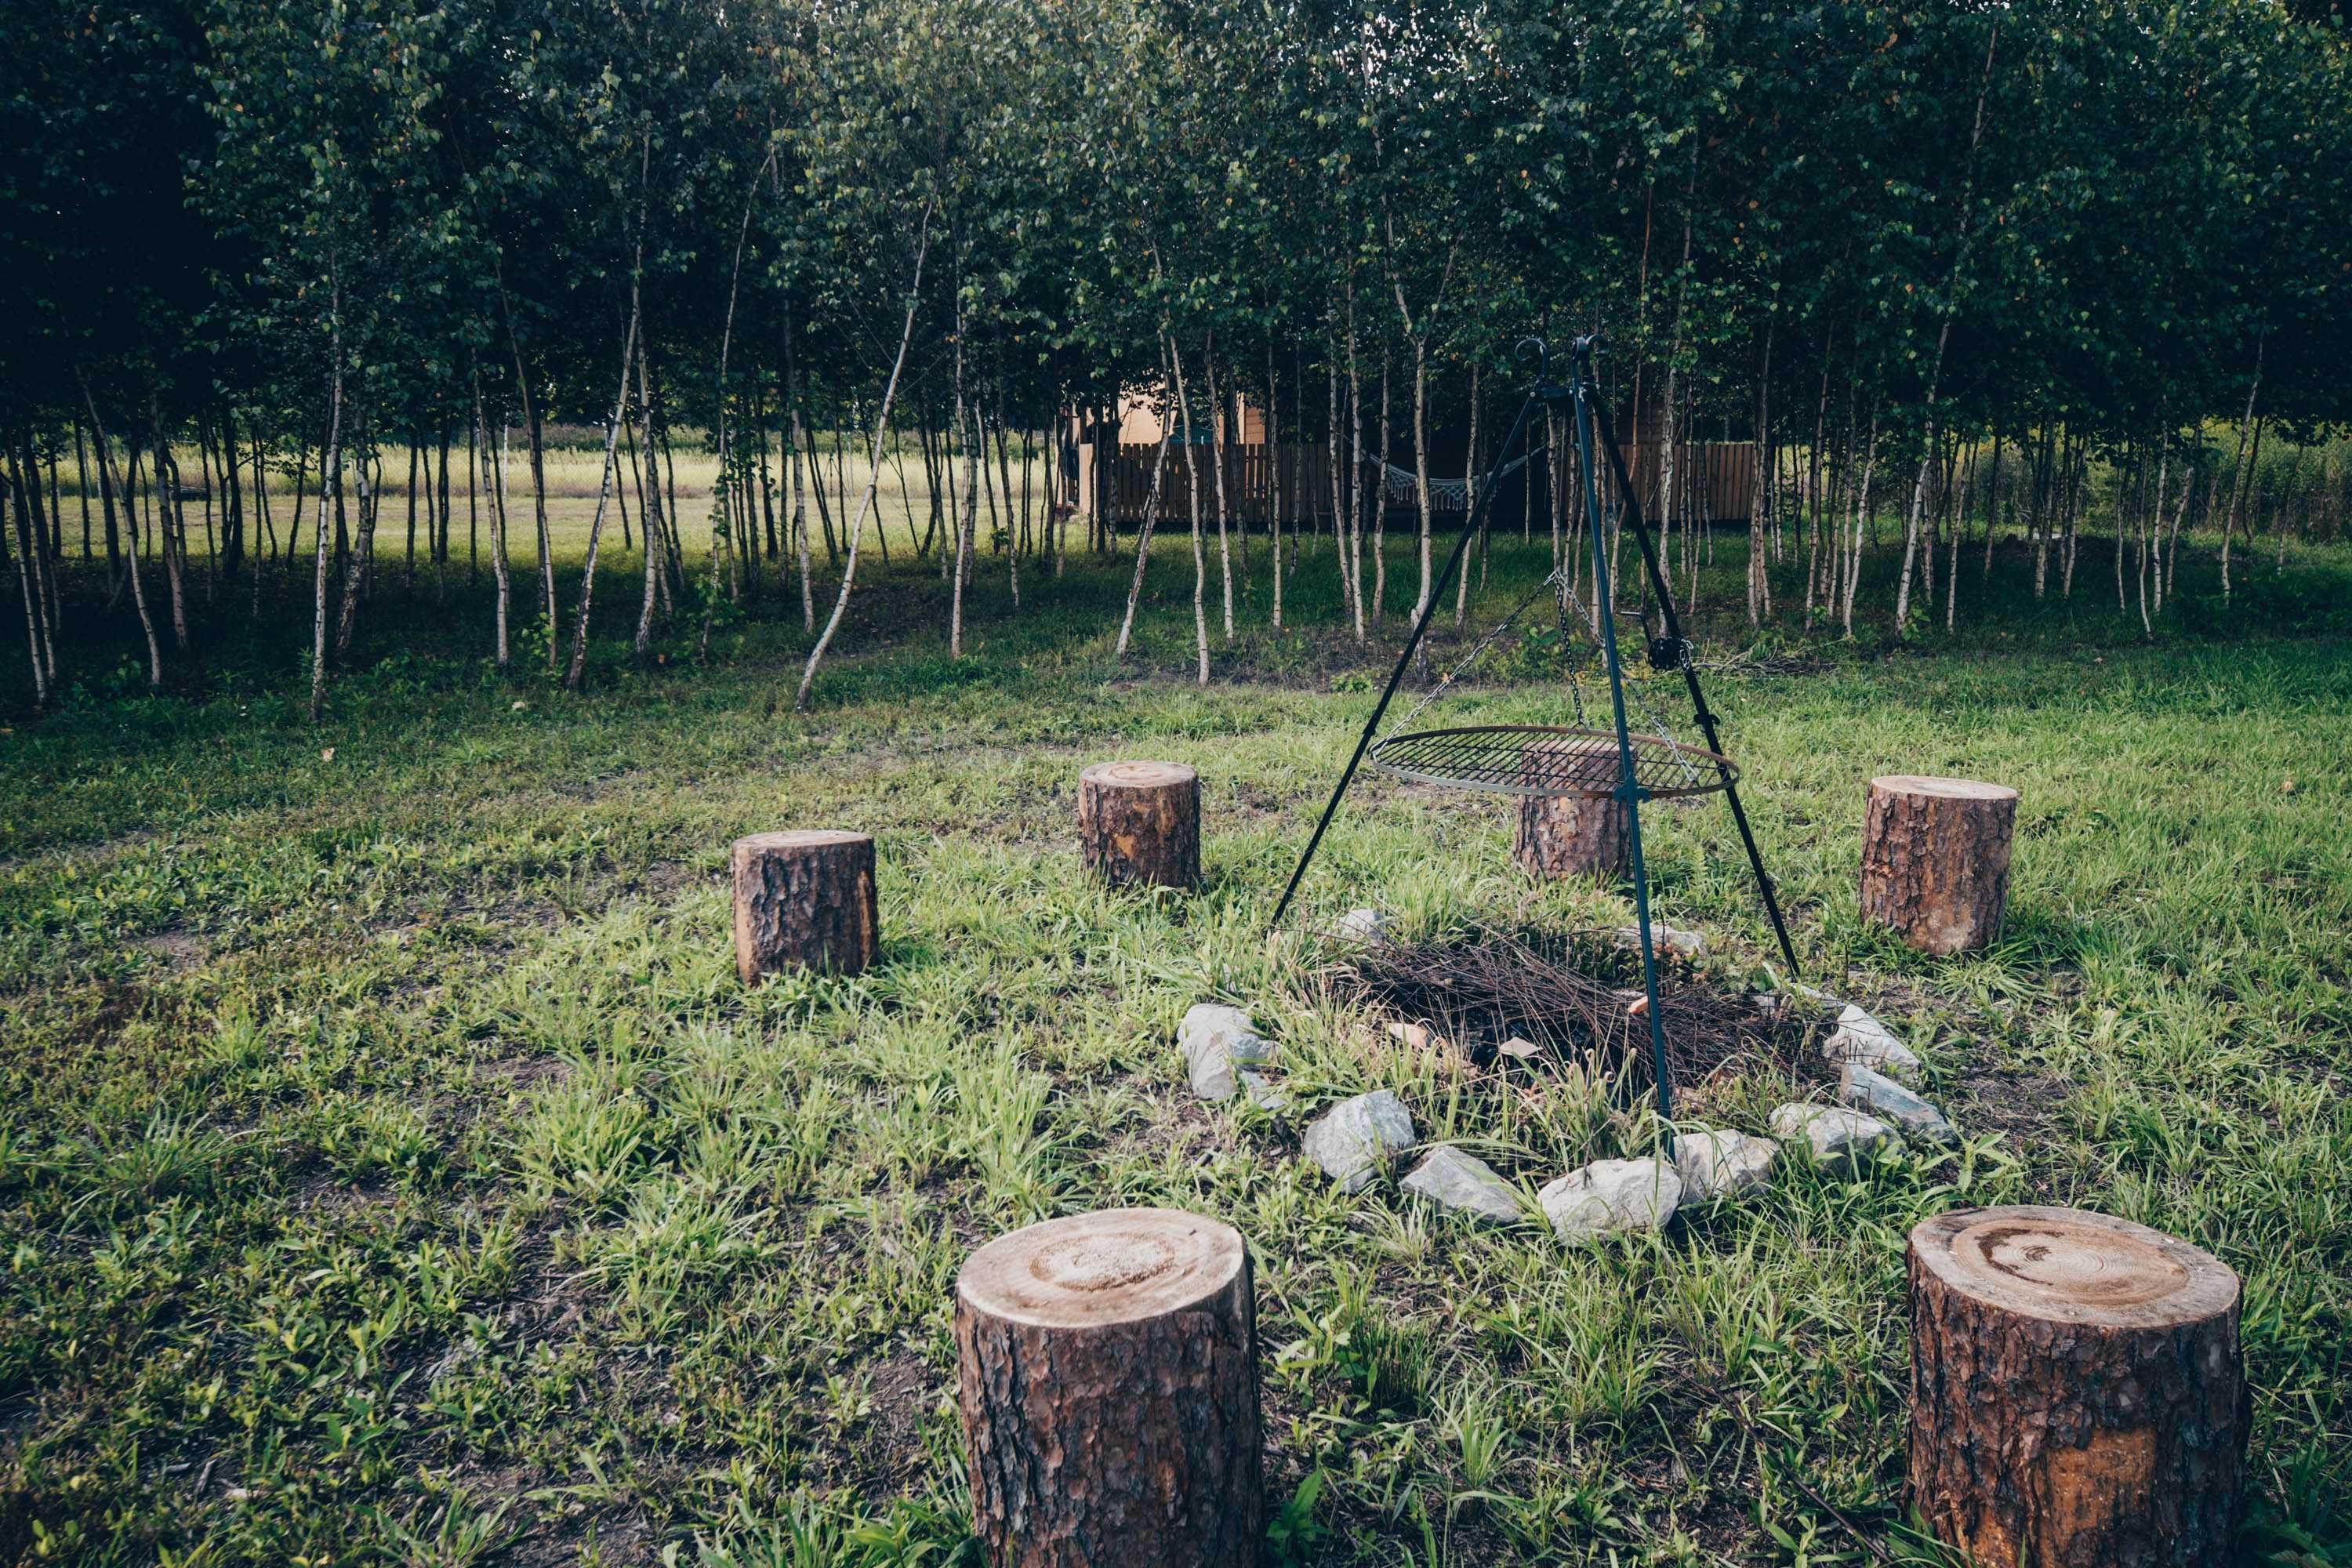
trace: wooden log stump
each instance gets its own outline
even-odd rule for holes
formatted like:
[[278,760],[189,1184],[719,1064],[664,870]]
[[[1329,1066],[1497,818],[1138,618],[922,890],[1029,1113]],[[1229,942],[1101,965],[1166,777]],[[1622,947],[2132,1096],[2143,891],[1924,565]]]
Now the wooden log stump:
[[788,967],[830,969],[847,975],[860,973],[876,962],[879,946],[875,844],[870,835],[850,832],[804,830],[762,833],[740,838],[732,847],[735,945],[739,973],[745,984]]
[[1045,1222],[999,1238],[973,1253],[958,1278],[954,1328],[960,1364],[959,1392],[976,1530],[995,1568],[1253,1568],[1265,1531],[1260,1405],[1252,1270],[1244,1240],[1231,1226],[1183,1211],[1144,1208],[1100,1212]]
[[1990,1568],[2186,1568],[2231,1562],[2242,1498],[2250,1410],[2239,1347],[2239,1280],[2231,1269],[2198,1247],[2132,1222],[2062,1207],[2021,1206],[1948,1212],[1912,1229],[1908,1255],[1914,1346],[1908,1477],[1915,1504],[1938,1538]]
[[1862,854],[1860,905],[1863,919],[1891,927],[1919,951],[1941,955],[1980,949],[1998,940],[2005,910],[2017,791],[2001,785],[1952,778],[1894,775],[1872,779],[1869,787]]
[[1078,814],[1082,857],[1087,869],[1115,886],[1152,885],[1192,889],[1200,879],[1200,795],[1196,771],[1182,764],[1148,761],[1122,761],[1095,764],[1083,771],[1079,783]]
[[1625,805],[1618,800],[1579,797],[1521,797],[1512,847],[1514,860],[1530,877],[1541,882],[1597,876],[1612,882],[1626,881],[1631,876],[1630,840]]

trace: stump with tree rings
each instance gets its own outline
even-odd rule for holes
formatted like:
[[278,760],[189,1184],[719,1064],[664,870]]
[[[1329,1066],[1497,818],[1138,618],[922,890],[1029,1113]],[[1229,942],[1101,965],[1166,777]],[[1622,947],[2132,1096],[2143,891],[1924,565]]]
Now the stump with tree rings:
[[2070,1208],[2019,1206],[1948,1212],[1912,1229],[1908,1255],[1914,1348],[1908,1476],[1915,1506],[1938,1538],[1990,1568],[2193,1568],[2231,1562],[2243,1491],[2250,1408],[2239,1346],[2240,1283],[2233,1271],[2198,1247],[2132,1222]]
[[1200,879],[1200,794],[1196,771],[1183,764],[1149,761],[1122,761],[1094,764],[1082,772],[1079,784],[1078,815],[1082,858],[1087,869],[1114,886],[1150,885],[1192,889]]
[[[1544,882],[1593,875],[1616,883],[1631,877],[1631,844],[1627,809],[1621,799],[1587,794],[1529,794],[1519,800],[1512,851],[1515,861],[1529,877]],[[1590,756],[1590,743],[1580,740],[1530,742],[1523,756],[1522,773],[1532,785],[1563,766],[1547,753],[1581,760]]]
[[879,947],[875,844],[871,835],[851,832],[805,830],[762,833],[740,838],[732,847],[734,933],[739,975],[747,985],[766,974],[795,966],[858,974],[877,961]]
[[954,1331],[959,1356],[959,1402],[977,1532],[996,1568],[1192,1568],[1256,1564],[1265,1527],[1258,1371],[1251,1265],[1241,1236],[1228,1226],[1183,1211],[1147,1208],[1106,1211],[1050,1221],[1003,1237],[974,1252],[957,1279]]
[[1862,850],[1860,903],[1863,919],[1891,927],[1919,951],[1941,955],[1981,949],[1998,940],[2005,910],[2017,792],[2005,786],[1969,780],[1891,774],[1870,782]]

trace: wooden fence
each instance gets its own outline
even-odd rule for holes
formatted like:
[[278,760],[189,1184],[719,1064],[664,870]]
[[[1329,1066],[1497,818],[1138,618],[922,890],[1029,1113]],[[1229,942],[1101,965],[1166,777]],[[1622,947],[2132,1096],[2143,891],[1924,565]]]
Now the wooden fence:
[[[1272,516],[1277,483],[1284,516],[1328,515],[1331,509],[1329,453],[1321,444],[1230,445],[1223,450],[1227,515],[1243,522],[1264,523]],[[1752,442],[1682,445],[1676,454],[1677,520],[1696,514],[1712,522],[1745,522],[1751,514],[1757,460]],[[1159,522],[1188,522],[1193,462],[1199,465],[1202,517],[1214,518],[1218,501],[1217,477],[1210,446],[1170,444],[1160,479]],[[1115,526],[1131,527],[1140,523],[1150,501],[1159,443],[1121,444],[1108,475],[1108,514]],[[1662,517],[1663,444],[1633,443],[1623,448],[1646,517]],[[1433,511],[1441,515],[1460,513],[1465,488],[1459,474],[1432,475]],[[1409,470],[1391,470],[1385,500],[1391,510],[1416,510],[1415,483]],[[1549,470],[1549,459],[1538,459],[1538,470]]]

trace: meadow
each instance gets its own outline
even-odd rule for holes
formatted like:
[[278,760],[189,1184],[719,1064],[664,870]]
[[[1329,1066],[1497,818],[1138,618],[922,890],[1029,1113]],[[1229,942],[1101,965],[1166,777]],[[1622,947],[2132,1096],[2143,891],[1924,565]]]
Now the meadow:
[[[1252,599],[1208,687],[1190,680],[1190,543],[1163,541],[1137,654],[1110,658],[1129,563],[1076,554],[1015,611],[986,541],[966,657],[947,657],[936,564],[915,562],[895,503],[892,565],[866,577],[812,713],[791,710],[805,636],[780,608],[722,625],[706,658],[639,671],[603,647],[586,696],[488,670],[487,608],[459,576],[445,613],[383,553],[381,612],[439,628],[338,678],[325,722],[306,723],[289,633],[268,610],[175,690],[98,672],[63,710],[0,738],[0,1559],[23,1563],[797,1565],[971,1561],[947,1325],[953,1274],[975,1244],[1040,1216],[1120,1204],[1169,1204],[1229,1219],[1255,1255],[1278,1563],[1937,1563],[1903,1508],[1906,1230],[1956,1204],[2080,1203],[2187,1236],[2241,1270],[2255,1424],[2248,1553],[2284,1564],[2352,1563],[2352,1100],[2348,1102],[2352,552],[2299,544],[2220,604],[2206,541],[2157,640],[2105,602],[2103,556],[2070,601],[2032,602],[2019,551],[1965,573],[1959,629],[1903,645],[1707,626],[1702,657],[1808,978],[1870,1006],[1914,1043],[1964,1142],[1848,1179],[1785,1164],[1771,1192],[1637,1242],[1570,1249],[1541,1228],[1472,1230],[1381,1186],[1349,1198],[1296,1156],[1298,1125],[1325,1103],[1379,1086],[1528,1189],[1588,1160],[1651,1147],[1650,1113],[1610,1082],[1513,1079],[1391,1046],[1326,974],[1316,931],[1363,903],[1433,940],[1486,922],[1570,932],[1629,921],[1627,900],[1595,885],[1530,886],[1509,863],[1507,805],[1367,778],[1351,795],[1283,933],[1265,921],[1395,649],[1394,617],[1366,649],[1337,633],[1327,540],[1305,547],[1286,632]],[[2023,793],[2007,933],[1980,956],[1927,960],[1857,921],[1854,885],[1864,781],[1888,771],[1988,777]],[[736,982],[727,929],[726,847],[746,831],[850,826],[878,837],[885,963],[862,977]],[[1205,785],[1204,888],[1194,896],[1109,893],[1078,875],[1073,804],[1080,767],[1122,755],[1192,763]],[[1650,814],[1657,913],[1708,936],[1703,976],[1734,992],[1784,980],[1719,805]],[[1283,1048],[1289,1114],[1202,1105],[1187,1093],[1172,1028],[1205,999],[1245,1005]],[[1505,647],[1451,716],[1555,722],[1571,700],[1540,647]],[[1756,1064],[1686,1090],[1685,1113],[1748,1126],[1805,1087]],[[1490,617],[1542,574],[1509,538],[1476,605]],[[1714,600],[1737,604],[1739,540],[1717,540]],[[563,496],[565,550],[588,503]]]

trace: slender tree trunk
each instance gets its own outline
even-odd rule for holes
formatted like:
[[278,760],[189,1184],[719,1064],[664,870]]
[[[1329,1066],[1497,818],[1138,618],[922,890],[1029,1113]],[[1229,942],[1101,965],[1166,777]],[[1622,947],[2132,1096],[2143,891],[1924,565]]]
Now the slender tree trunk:
[[1225,479],[1223,422],[1227,410],[1221,402],[1213,362],[1213,329],[1204,340],[1203,370],[1208,396],[1213,460],[1216,491],[1217,521],[1223,591],[1223,641],[1229,646],[1234,637],[1233,561],[1229,538],[1229,510]]
[[[1158,515],[1168,452],[1175,426],[1173,420],[1164,413],[1160,422],[1162,431],[1139,531],[1136,562],[1114,655],[1115,659],[1123,659],[1130,644],[1135,619],[1148,564],[1150,545]],[[1167,367],[1168,339],[1162,334],[1163,386],[1169,384]]]
[[[1475,515],[1479,478],[1479,440],[1480,385],[1479,368],[1474,360],[1470,377],[1468,429],[1465,460],[1464,527]],[[1457,633],[1465,628],[1469,574],[1466,568],[1459,575],[1456,586],[1457,596],[1454,610],[1454,624]],[[1481,552],[1480,587],[1484,590],[1486,580],[1486,528],[1482,525],[1479,545]]]
[[1272,562],[1271,626],[1276,633],[1283,629],[1285,570],[1282,528],[1285,498],[1280,481],[1280,446],[1278,442],[1278,388],[1273,341],[1269,335],[1267,349],[1268,399],[1264,426],[1264,451],[1266,462],[1267,508]]
[[1195,572],[1193,596],[1197,657],[1197,684],[1206,686],[1209,673],[1208,637],[1205,612],[1205,583],[1206,566],[1201,508],[1201,490],[1187,395],[1177,338],[1171,332],[1168,345],[1174,379],[1178,416],[1182,433],[1190,499],[1189,510]]
[[[123,554],[131,595],[149,654],[149,683],[152,689],[161,686],[160,646],[146,602],[139,565],[140,542],[136,510],[127,494],[122,496],[122,515],[127,520],[129,549]],[[114,479],[110,445],[85,376],[77,369],[100,466],[102,500],[110,522],[110,548],[115,544],[111,525],[115,497],[121,493]],[[338,362],[336,385],[340,389],[340,365]]]
[[[24,498],[26,487],[15,454],[9,454],[10,487],[16,491],[15,525],[16,545],[14,563],[24,605],[29,664],[33,679],[35,709],[46,710],[49,700],[51,669],[44,658],[42,625],[45,609],[39,568],[43,546],[37,535],[35,515]],[[5,540],[6,531],[0,528],[0,540]],[[30,483],[38,485],[37,473]]]
[[150,392],[151,433],[153,442],[153,486],[156,501],[155,526],[159,552],[163,563],[175,651],[184,656],[189,650],[190,643],[185,607],[184,570],[184,530],[179,498],[180,478],[163,424],[157,396]]
[[[656,616],[667,593],[676,538],[665,523],[658,469],[654,470],[641,493],[641,528],[646,545],[640,613],[633,641],[633,657],[641,666],[649,658]],[[639,385],[639,420],[645,460],[649,468],[657,462],[655,416],[647,355],[641,349],[636,357]]]
[[474,379],[474,431],[469,442],[469,521],[474,508],[473,496],[480,483],[485,466],[498,464],[498,471],[493,475],[492,558],[494,586],[494,654],[498,673],[504,677],[510,669],[509,622],[510,584],[508,568],[502,452],[493,453],[488,439],[485,411],[478,373]]
[[[641,312],[638,288],[633,281],[631,312],[625,336],[621,372],[600,471],[600,487],[586,548],[569,664],[563,679],[566,689],[577,693],[583,684],[596,569],[605,513],[615,486],[615,464],[620,430],[626,418],[629,378],[638,350]],[[714,488],[714,495],[724,495],[725,455],[724,415],[721,411],[721,482]]]
[[2224,534],[2221,554],[2221,584],[2225,605],[2232,594],[2231,543],[2250,491],[2249,440],[2254,426],[2254,416],[2262,374],[2267,333],[2258,333],[2256,359],[2245,410],[2241,421],[2233,465],[2231,500],[2224,520]]
[[806,711],[813,684],[823,658],[844,616],[854,577],[860,538],[867,513],[874,510],[882,447],[898,380],[905,362],[920,297],[921,278],[928,249],[928,234],[931,215],[928,208],[921,226],[901,340],[877,412],[866,486],[851,529],[845,566],[833,611],[806,663],[795,700],[795,710]]
[[314,610],[310,718],[315,724],[321,716],[327,679],[328,575],[331,551],[326,531],[330,492],[341,493],[341,415],[343,367],[341,351],[339,285],[331,312],[332,370],[328,437],[321,458],[321,486],[314,524],[313,570]]
[[1868,446],[1854,507],[1851,542],[1844,575],[1842,611],[1843,635],[1849,638],[1853,637],[1853,616],[1857,589],[1864,531],[1870,510],[1870,492],[1879,439],[1878,416],[1873,411]]
[[964,378],[962,289],[956,289],[956,350],[952,374],[954,397],[951,417],[953,439],[962,447],[966,474],[960,505],[955,506],[950,637],[950,658],[961,658],[966,584],[970,581],[972,556],[971,537],[976,529],[979,504],[976,440],[969,426],[976,418],[967,405]]

